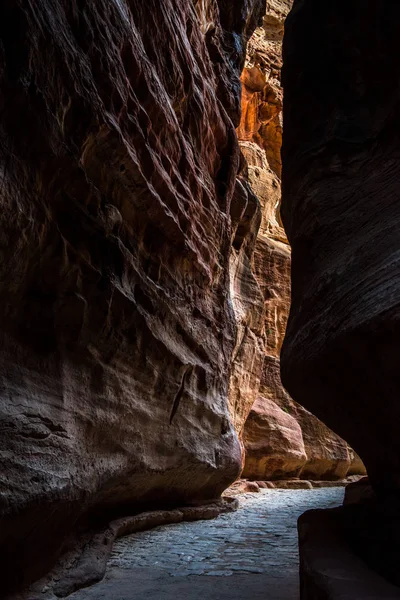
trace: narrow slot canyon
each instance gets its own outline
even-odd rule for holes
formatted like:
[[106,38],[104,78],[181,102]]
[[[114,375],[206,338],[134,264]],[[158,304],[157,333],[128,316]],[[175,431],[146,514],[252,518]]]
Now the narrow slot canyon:
[[2,0],[0,11],[0,600],[163,600],[176,599],[363,600],[400,598],[398,513],[399,483],[397,427],[399,241],[397,175],[398,85],[392,62],[400,43],[395,28],[400,8],[388,2],[349,0],[345,12],[339,0],[105,0]]

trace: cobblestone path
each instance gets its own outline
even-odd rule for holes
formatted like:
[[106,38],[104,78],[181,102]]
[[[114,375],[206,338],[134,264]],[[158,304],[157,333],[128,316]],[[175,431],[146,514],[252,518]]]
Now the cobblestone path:
[[166,526],[120,539],[115,545],[104,580],[91,588],[72,594],[71,600],[222,600],[228,599],[255,600],[298,600],[298,580],[297,517],[310,508],[328,508],[339,505],[343,498],[343,488],[324,488],[309,490],[263,490],[258,494],[247,494],[240,497],[240,507],[237,512],[221,516],[213,521],[202,521]]

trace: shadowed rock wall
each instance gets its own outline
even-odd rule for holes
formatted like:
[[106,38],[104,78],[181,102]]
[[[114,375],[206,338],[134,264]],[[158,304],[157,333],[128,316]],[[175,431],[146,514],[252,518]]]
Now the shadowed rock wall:
[[343,11],[340,2],[322,3],[315,0],[298,0],[288,20],[284,53],[284,100],[283,193],[282,216],[292,249],[292,306],[282,356],[283,383],[294,398],[317,415],[352,445],[364,461],[373,485],[397,490],[400,486],[400,454],[398,430],[400,407],[398,396],[400,371],[398,365],[400,267],[398,258],[399,248],[400,191],[398,180],[400,82],[394,57],[399,54],[400,42],[396,24],[400,16],[399,3],[373,1],[367,4],[352,0]]
[[297,0],[287,20],[284,47],[283,221],[292,247],[292,304],[281,360],[282,380],[292,397],[317,415],[353,446],[365,463],[373,489],[369,489],[364,482],[349,493],[350,504],[332,512],[306,513],[299,523],[301,564],[302,598],[399,598],[400,592],[369,570],[374,570],[399,587],[400,528],[399,523],[400,462],[399,422],[399,305],[400,279],[399,254],[400,188],[399,184],[400,82],[396,61],[400,48],[398,29],[400,4],[387,1],[320,2],[316,0]]
[[[241,165],[235,130],[240,114],[240,80],[246,42],[266,8],[262,0],[244,0],[239,2],[150,0],[47,1],[3,0],[0,9],[0,297],[1,345],[0,349],[1,495],[0,562],[6,578],[31,579],[43,571],[60,547],[61,540],[83,514],[139,510],[151,506],[205,501],[218,496],[241,472],[241,449],[228,412],[228,386],[237,329],[230,293],[229,259],[237,228],[247,240],[247,218],[236,179]],[[231,228],[231,202],[236,185],[233,224]]]
[[[244,427],[244,442],[246,450],[246,461],[243,476],[255,479],[272,479],[297,476],[314,479],[341,479],[350,471],[363,472],[362,464],[355,461],[347,443],[301,406],[290,398],[281,384],[279,356],[285,332],[290,306],[290,283],[291,251],[280,220],[282,117],[283,92],[281,84],[282,44],[285,20],[292,5],[292,0],[269,0],[262,26],[256,29],[248,45],[245,66],[241,78],[243,88],[241,121],[237,131],[242,151],[248,163],[246,176],[261,204],[261,222],[252,259],[254,264],[253,271],[259,286],[264,307],[264,323],[259,328],[260,333],[258,346],[262,346],[262,371],[259,375],[254,404]],[[253,316],[258,320],[262,313],[254,310],[256,297],[253,292]],[[250,362],[242,359],[242,365]],[[252,361],[258,368],[259,362]]]

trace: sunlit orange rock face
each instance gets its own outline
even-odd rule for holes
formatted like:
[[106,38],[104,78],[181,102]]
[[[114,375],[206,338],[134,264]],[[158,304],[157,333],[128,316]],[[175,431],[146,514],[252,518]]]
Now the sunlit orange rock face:
[[230,260],[233,242],[249,260],[260,216],[257,202],[246,202],[250,192],[238,181],[241,159],[235,131],[240,115],[240,80],[247,41],[266,9],[263,0],[228,2],[224,0],[53,0],[6,0],[0,4],[0,300],[1,344],[0,351],[1,491],[0,564],[9,579],[30,579],[44,570],[60,549],[64,535],[85,515],[133,511],[155,506],[207,501],[218,496],[237,477],[241,468],[241,449],[228,407],[229,381],[238,328],[231,297]]
[[238,132],[240,140],[254,142],[264,149],[272,169],[279,175],[281,174],[280,149],[282,140],[281,119],[282,102],[279,94],[274,86],[266,82],[265,76],[257,66],[245,68],[241,79],[243,87],[242,105],[243,117]]
[[[291,297],[291,252],[280,220],[282,117],[283,91],[281,86],[282,44],[285,19],[292,5],[292,1],[274,0],[267,3],[267,10],[262,27],[257,28],[249,43],[245,67],[242,73],[242,118],[237,130],[241,149],[247,161],[247,178],[261,205],[261,224],[252,258],[253,268],[264,303],[264,322],[258,340],[258,347],[262,346],[262,372],[257,371],[259,386],[252,390],[255,403],[245,424],[243,436],[246,453],[244,476],[256,479],[271,479],[297,476],[314,479],[339,479],[353,472],[364,472],[364,468],[357,457],[344,441],[304,408],[292,400],[282,385],[280,377],[280,354],[289,314]],[[250,364],[259,369],[259,360]],[[258,306],[255,314],[259,319],[261,312]]]
[[[247,201],[248,227],[252,232],[245,243],[234,244],[231,256],[231,282],[233,305],[238,329],[237,333],[230,387],[231,414],[239,435],[243,435],[243,426],[260,390],[268,328],[266,315],[270,310],[265,300],[267,283],[255,275],[257,271],[260,239],[266,235],[286,242],[286,237],[279,222],[278,211],[280,199],[280,178],[271,168],[267,156],[267,151],[271,156],[271,145],[265,134],[262,119],[268,124],[272,113],[280,123],[281,101],[274,108],[262,99],[267,97],[266,89],[271,85],[266,81],[270,73],[267,67],[270,56],[264,26],[267,19],[264,15],[263,27],[258,27],[249,42],[246,63],[241,75],[242,89],[242,111],[241,120],[237,131],[242,152],[247,162],[244,187],[250,183],[250,189],[253,196],[251,202]],[[284,302],[278,303],[278,310],[284,313],[282,327],[284,331],[288,306],[288,298]],[[257,205],[258,221],[255,228],[254,217],[250,217],[250,213]],[[276,53],[280,61],[281,49],[281,39],[279,39]],[[280,140],[275,155],[280,156]],[[258,57],[262,47],[264,51],[264,57]],[[254,65],[250,60],[254,56]],[[277,165],[278,173],[281,166]]]
[[246,64],[241,77],[243,89],[242,100],[242,117],[238,132],[239,139],[243,141],[254,142],[265,151],[266,157],[270,167],[280,178],[281,172],[281,159],[280,154],[282,142],[282,108],[283,96],[280,81],[280,75],[282,64],[282,43],[285,19],[292,5],[292,0],[273,0],[267,2],[267,12],[263,21],[263,26],[257,29],[249,43]]

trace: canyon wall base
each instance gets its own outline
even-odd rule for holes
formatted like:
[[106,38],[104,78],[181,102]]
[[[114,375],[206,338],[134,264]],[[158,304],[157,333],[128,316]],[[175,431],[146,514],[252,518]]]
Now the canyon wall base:
[[251,287],[241,279],[240,288],[248,290],[246,309],[241,311],[247,332],[253,334],[252,344],[242,347],[240,365],[242,370],[245,365],[253,375],[246,380],[253,385],[237,385],[235,389],[249,390],[246,403],[240,400],[236,405],[249,409],[255,403],[244,426],[243,439],[246,452],[244,476],[253,479],[279,479],[297,476],[305,479],[324,480],[339,480],[353,473],[365,473],[365,467],[344,441],[312,414],[292,399],[282,386],[280,375],[280,354],[291,303],[291,251],[280,219],[282,119],[283,91],[281,86],[282,42],[285,20],[292,5],[292,0],[274,0],[268,2],[262,26],[256,29],[248,45],[245,67],[242,74],[242,117],[237,131],[242,151],[247,161],[246,177],[261,205],[261,223],[256,240],[254,253],[248,254],[251,269],[246,272],[254,273],[258,286]]
[[[400,188],[399,184],[400,82],[397,67],[391,57],[399,55],[400,41],[396,24],[400,17],[400,5],[396,3],[374,1],[366,5],[356,1],[347,3],[345,10],[336,3],[322,3],[317,0],[297,0],[286,22],[283,81],[284,85],[283,180],[282,218],[292,249],[292,303],[281,359],[282,380],[290,395],[350,443],[365,463],[376,499],[340,510],[340,527],[353,552],[371,568],[394,584],[399,585],[400,530],[398,512],[400,489],[399,389],[400,277],[399,248]],[[329,552],[331,528],[324,518],[314,526],[304,516],[304,541],[321,529],[319,541],[321,551]],[[362,597],[398,597],[398,590],[385,592],[364,584],[351,595],[344,593],[340,597]],[[315,571],[312,582],[317,586],[321,575]],[[307,597],[328,597],[315,593]]]
[[[65,536],[85,514],[104,519],[124,512],[202,502],[216,498],[241,473],[241,448],[228,411],[229,380],[237,327],[230,297],[229,259],[236,228],[231,227],[230,206],[242,160],[234,131],[240,114],[240,80],[246,43],[266,7],[261,0],[237,2],[233,8],[225,2],[148,1],[65,1],[30,3],[7,0],[0,7],[0,300],[1,348],[0,352],[1,490],[0,563],[3,571],[2,589],[33,578],[45,570],[56,555]],[[237,216],[235,227],[240,227],[244,210]]]

